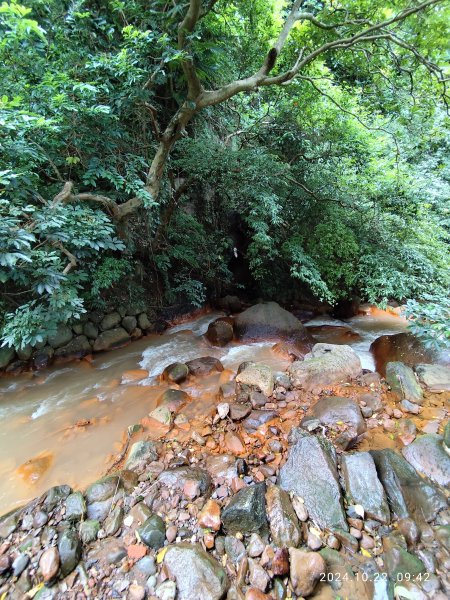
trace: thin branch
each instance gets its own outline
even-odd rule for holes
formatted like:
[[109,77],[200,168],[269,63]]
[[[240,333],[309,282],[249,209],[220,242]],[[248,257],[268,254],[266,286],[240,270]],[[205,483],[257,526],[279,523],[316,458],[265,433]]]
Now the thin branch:
[[[186,39],[188,34],[192,33],[200,17],[201,5],[201,0],[190,0],[189,7],[182,22],[180,23],[178,31],[178,49],[182,51],[186,51]],[[182,66],[184,74],[186,78],[188,89],[188,100],[194,100],[200,93],[202,89],[202,86],[197,74],[192,57],[188,56],[182,60]]]

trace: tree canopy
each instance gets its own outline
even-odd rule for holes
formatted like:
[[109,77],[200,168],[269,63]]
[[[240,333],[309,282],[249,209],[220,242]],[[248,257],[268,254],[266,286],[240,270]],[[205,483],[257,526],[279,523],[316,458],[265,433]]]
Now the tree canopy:
[[416,330],[432,344],[444,344],[450,337],[448,249],[450,181],[448,94],[448,28],[450,9],[448,1],[314,0],[187,0],[139,0],[11,0],[0,3],[0,213],[1,336],[5,344],[17,347],[42,343],[58,324],[124,295],[130,299],[150,294],[160,305],[186,298],[199,305],[210,296],[241,285],[253,293],[289,302],[302,297],[332,303],[355,294],[370,302],[406,301]]

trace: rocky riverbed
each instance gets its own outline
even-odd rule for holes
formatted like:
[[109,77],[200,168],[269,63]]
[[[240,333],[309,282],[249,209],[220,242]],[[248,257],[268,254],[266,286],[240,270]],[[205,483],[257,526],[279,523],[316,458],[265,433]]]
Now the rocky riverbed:
[[432,598],[442,600],[450,594],[450,512],[447,501],[450,476],[448,405],[450,394],[449,369],[437,366],[419,366],[414,370],[399,362],[387,364],[386,381],[375,373],[362,371],[358,356],[346,345],[316,344],[304,359],[294,361],[285,372],[275,372],[264,363],[242,363],[232,381],[221,386],[215,407],[202,417],[188,421],[183,412],[192,399],[178,385],[186,380],[204,377],[223,368],[219,360],[208,357],[168,366],[162,375],[172,385],[149,415],[128,430],[128,440],[117,459],[116,470],[81,491],[58,485],[0,521],[0,598],[70,599],[103,598],[186,600],[317,598]]

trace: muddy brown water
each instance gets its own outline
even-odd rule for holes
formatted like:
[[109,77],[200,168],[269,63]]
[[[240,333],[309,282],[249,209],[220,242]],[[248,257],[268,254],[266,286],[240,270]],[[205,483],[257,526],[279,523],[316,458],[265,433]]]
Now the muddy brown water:
[[[209,323],[223,313],[212,312],[172,328],[163,335],[152,335],[138,341],[123,349],[96,356],[92,362],[85,361],[52,367],[44,371],[0,379],[0,514],[24,503],[54,485],[66,483],[75,488],[82,488],[104,473],[119,452],[126,427],[138,422],[156,406],[157,400],[167,386],[159,382],[157,377],[168,364],[210,355],[220,358],[225,368],[224,372],[180,386],[192,396],[192,402],[182,411],[190,420],[206,412],[215,402],[219,385],[232,377],[240,363],[247,360],[264,362],[276,370],[285,370],[288,360],[271,350],[274,341],[246,344],[233,343],[225,348],[212,348],[203,337]],[[378,336],[406,330],[406,322],[398,317],[373,308],[370,315],[356,317],[344,323],[326,317],[309,321],[310,326],[349,326],[360,335],[347,341],[360,356],[363,367],[374,370],[374,362],[369,350],[370,345]]]

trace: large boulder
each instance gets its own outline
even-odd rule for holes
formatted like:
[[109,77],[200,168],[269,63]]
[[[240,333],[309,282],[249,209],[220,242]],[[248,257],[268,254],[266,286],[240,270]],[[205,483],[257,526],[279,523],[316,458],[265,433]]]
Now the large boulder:
[[229,586],[228,578],[221,565],[198,545],[192,545],[188,543],[182,543],[175,545],[169,546],[164,558],[164,563],[176,581],[177,587],[177,600],[221,600],[225,595]]
[[366,431],[366,424],[359,407],[358,403],[350,398],[332,397],[322,397],[313,407],[310,414],[302,420],[302,426],[306,426],[309,421],[318,419],[321,424],[331,428],[339,422],[346,424],[356,431],[357,435],[360,435]]
[[295,427],[291,432],[289,440],[290,446],[286,462],[280,470],[279,477],[279,484],[283,489],[296,494],[303,499],[310,516],[319,526],[333,530],[338,529],[349,530],[343,509],[337,469],[335,450],[330,442],[323,436],[315,436]]
[[432,521],[439,511],[447,507],[447,501],[445,496],[430,480],[420,477],[414,468],[400,455],[390,449],[369,451],[375,462],[378,475],[386,493],[391,512],[395,514],[398,518],[415,517],[421,520]]
[[108,330],[102,332],[94,342],[93,350],[96,352],[110,350],[116,348],[121,347],[129,343],[131,339],[129,335],[125,329],[121,327],[116,328]]
[[403,448],[402,452],[404,457],[414,468],[428,477],[437,484],[446,487],[450,484],[450,457],[444,448],[442,436],[435,434],[428,434],[417,437],[411,444]]
[[248,385],[252,387],[258,388],[261,392],[267,396],[272,396],[274,385],[274,380],[272,371],[270,367],[261,363],[251,363],[237,375],[236,380],[239,383]]
[[224,346],[233,340],[234,333],[232,319],[226,318],[219,318],[209,324],[206,334],[205,333],[206,337],[210,343],[216,346]]
[[262,339],[280,338],[294,341],[303,345],[307,348],[312,347],[314,340],[300,321],[293,315],[279,306],[276,302],[263,302],[249,308],[240,314],[235,319],[235,333],[240,340],[248,341]]
[[216,357],[206,356],[191,360],[186,363],[187,366],[191,375],[198,376],[208,375],[214,372],[220,372],[224,370],[222,363]]
[[414,367],[420,382],[431,392],[443,392],[450,391],[450,368],[446,366],[434,364],[420,364]]
[[7,367],[10,362],[12,362],[13,359],[15,355],[15,351],[14,348],[4,347],[0,349],[0,369],[3,369]]
[[100,330],[104,331],[112,329],[118,326],[121,322],[121,316],[118,312],[114,311],[114,312],[108,314],[104,316],[100,323]]
[[359,358],[350,346],[319,343],[314,346],[311,352],[306,355],[304,361],[295,361],[289,368],[289,372],[294,386],[316,393],[320,393],[324,388],[341,382],[345,382],[355,378],[362,373],[361,363]]
[[343,454],[341,460],[341,471],[348,498],[353,504],[360,504],[364,509],[366,515],[383,523],[389,523],[390,517],[390,513],[384,489],[379,480],[373,458],[368,452],[358,452],[353,454]]
[[181,362],[177,362],[169,365],[164,369],[162,376],[163,379],[174,383],[180,383],[184,381],[188,377],[189,373],[189,369],[187,365]]
[[215,301],[215,306],[230,313],[237,313],[242,311],[243,306],[241,300],[237,296],[227,295],[227,296],[220,298]]
[[357,341],[361,339],[361,335],[346,326],[322,325],[317,326],[306,326],[307,331],[320,343],[329,343],[341,345],[347,345],[351,342]]
[[424,363],[432,363],[434,358],[433,353],[425,348],[422,342],[411,333],[400,333],[392,335],[383,335],[378,338],[371,344],[370,348],[375,360],[376,369],[381,375],[385,375],[387,363],[399,361],[410,367]]
[[48,344],[54,349],[58,348],[67,344],[71,340],[73,336],[72,329],[68,326],[62,324],[57,327],[56,332],[48,336]]
[[406,400],[418,404],[422,404],[424,400],[422,390],[418,382],[412,369],[401,362],[389,362],[386,366],[386,381],[399,400]]

